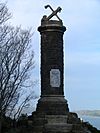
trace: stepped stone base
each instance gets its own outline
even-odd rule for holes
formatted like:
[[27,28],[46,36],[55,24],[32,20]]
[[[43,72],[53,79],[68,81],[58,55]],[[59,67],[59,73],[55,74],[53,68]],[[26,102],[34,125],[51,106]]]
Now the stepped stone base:
[[73,113],[69,112],[67,101],[65,100],[63,96],[59,96],[55,95],[56,96],[45,96],[40,98],[38,102],[36,112],[33,112],[32,116],[33,126],[33,133],[92,133],[88,131],[87,128],[83,127],[82,123],[81,122],[76,113]]
[[[34,128],[33,129],[33,133],[92,133],[86,129],[88,128],[83,127],[81,123],[81,122],[77,116],[77,119],[74,115],[74,117],[72,115],[72,113],[70,113],[66,115],[47,115],[41,114],[43,115],[38,114],[37,115],[35,111],[33,114],[33,124]],[[73,114],[75,114],[74,112]],[[72,118],[72,117],[74,118],[72,119]],[[71,122],[71,118],[72,120]]]
[[67,115],[39,115],[33,114],[33,121],[34,129],[34,133],[68,133],[70,132],[72,128],[72,124],[68,124],[67,121]]

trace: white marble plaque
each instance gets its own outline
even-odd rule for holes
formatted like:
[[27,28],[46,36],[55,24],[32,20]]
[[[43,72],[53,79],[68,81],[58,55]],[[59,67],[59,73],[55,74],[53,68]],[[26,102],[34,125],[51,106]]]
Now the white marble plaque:
[[50,74],[50,83],[51,87],[60,87],[60,73],[59,69],[51,69]]

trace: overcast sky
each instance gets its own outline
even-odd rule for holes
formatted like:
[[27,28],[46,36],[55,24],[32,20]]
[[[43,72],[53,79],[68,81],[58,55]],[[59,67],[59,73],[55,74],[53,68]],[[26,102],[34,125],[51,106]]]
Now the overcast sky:
[[[68,101],[69,107],[71,111],[75,110],[84,109],[100,109],[100,1],[98,0],[45,0],[8,0],[7,3],[9,9],[11,13],[12,11],[13,16],[11,20],[11,23],[16,26],[16,25],[20,25],[24,28],[28,28],[31,27],[34,32],[34,34],[32,40],[33,47],[35,54],[36,67],[33,71],[34,77],[39,80],[39,74],[40,70],[39,66],[40,60],[40,35],[37,30],[38,26],[40,26],[42,16],[46,14],[47,15],[51,13],[50,9],[45,10],[44,7],[45,5],[49,4],[55,9],[59,6],[63,9],[61,13],[59,14],[58,14],[63,21],[63,24],[66,26],[67,30],[64,35],[64,52],[65,72],[64,74],[65,82],[64,86],[65,90],[65,96]],[[38,85],[37,89],[39,94],[40,87]],[[4,2],[6,0],[0,0]]]

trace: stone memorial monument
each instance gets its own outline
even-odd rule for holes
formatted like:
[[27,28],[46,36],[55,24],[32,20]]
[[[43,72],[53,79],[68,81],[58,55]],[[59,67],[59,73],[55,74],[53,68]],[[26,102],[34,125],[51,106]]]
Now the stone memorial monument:
[[[46,8],[50,8],[52,12],[49,16],[44,15],[41,21],[41,26],[37,28],[41,35],[41,96],[38,102],[36,110],[32,115],[33,119],[33,127],[34,125],[33,131],[34,129],[33,133],[80,133],[85,133],[82,128],[79,120],[76,114],[72,113],[74,114],[69,113],[69,110],[67,102],[64,97],[64,61],[63,42],[63,35],[66,30],[66,27],[64,26],[62,21],[57,14],[57,13],[61,11],[61,8],[59,7],[55,10],[54,11],[50,5],[48,5],[44,7]],[[56,16],[58,20],[52,20],[52,16],[53,17]],[[78,130],[80,126],[80,130],[77,131],[77,128]],[[74,128],[75,126],[75,130],[73,130]]]
[[[52,6],[48,5],[44,7],[46,8],[50,7],[50,9],[52,9],[52,14],[51,14],[47,17],[48,16],[43,16],[41,23],[41,25],[38,29],[41,35],[41,97],[38,103],[37,110],[37,112],[41,112],[40,111],[48,115],[55,114],[60,114],[65,115],[69,111],[68,107],[67,102],[64,98],[64,93],[63,89],[64,84],[63,71],[64,67],[63,54],[63,36],[64,32],[66,29],[63,25],[62,21],[61,20],[58,16],[57,13],[61,11],[61,8],[59,7],[54,11],[51,7]],[[58,22],[57,20],[52,20],[50,19],[54,16],[55,16],[58,18]]]

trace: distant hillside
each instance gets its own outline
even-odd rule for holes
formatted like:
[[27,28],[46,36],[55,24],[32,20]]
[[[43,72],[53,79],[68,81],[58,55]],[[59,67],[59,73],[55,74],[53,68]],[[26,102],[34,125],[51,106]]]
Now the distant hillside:
[[92,116],[96,117],[100,117],[100,110],[78,110],[80,111],[75,111],[77,114],[82,115]]

